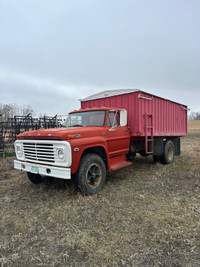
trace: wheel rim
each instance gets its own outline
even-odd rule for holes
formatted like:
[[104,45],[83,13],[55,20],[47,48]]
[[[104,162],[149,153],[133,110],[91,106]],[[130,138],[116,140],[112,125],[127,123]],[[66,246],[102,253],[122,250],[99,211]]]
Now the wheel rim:
[[168,157],[169,161],[172,161],[174,156],[174,150],[172,146],[169,146],[168,151]]
[[102,169],[98,163],[93,163],[88,167],[87,172],[86,178],[87,184],[91,189],[94,189],[98,187],[102,179]]

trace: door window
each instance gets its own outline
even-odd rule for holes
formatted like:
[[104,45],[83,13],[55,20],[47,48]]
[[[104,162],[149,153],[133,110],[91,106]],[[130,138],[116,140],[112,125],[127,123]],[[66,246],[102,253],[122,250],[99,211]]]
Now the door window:
[[107,124],[108,127],[115,127],[120,125],[120,117],[119,112],[113,111],[109,111],[108,115]]

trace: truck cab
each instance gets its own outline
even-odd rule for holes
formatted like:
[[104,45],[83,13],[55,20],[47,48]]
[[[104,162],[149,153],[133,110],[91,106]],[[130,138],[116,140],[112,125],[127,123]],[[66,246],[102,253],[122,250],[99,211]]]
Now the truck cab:
[[31,182],[38,184],[42,181],[44,176],[66,179],[73,179],[83,194],[95,194],[103,187],[106,177],[106,171],[116,170],[129,165],[133,163],[127,161],[127,155],[129,153],[130,141],[130,132],[127,123],[127,110],[118,108],[100,107],[102,108],[88,108],[77,110],[70,112],[65,123],[64,127],[53,129],[42,129],[35,131],[25,132],[19,135],[15,143],[15,148],[17,160],[14,161],[14,166],[16,169],[26,171],[27,175]]

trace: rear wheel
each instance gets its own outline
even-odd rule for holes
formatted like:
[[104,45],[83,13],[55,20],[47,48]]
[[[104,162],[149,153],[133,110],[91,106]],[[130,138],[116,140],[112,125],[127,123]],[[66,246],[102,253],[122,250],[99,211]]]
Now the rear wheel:
[[27,175],[30,181],[34,184],[40,184],[42,181],[43,180],[41,175],[28,172],[27,171]]
[[80,163],[79,169],[77,175],[77,180],[78,186],[82,193],[86,195],[91,195],[96,193],[100,191],[102,188],[105,182],[106,176],[106,170],[105,165],[103,160],[99,155],[90,153],[84,156],[83,157]]
[[171,164],[174,160],[175,150],[174,143],[170,140],[168,140],[165,145],[164,149],[164,153],[161,158],[161,162],[164,164]]

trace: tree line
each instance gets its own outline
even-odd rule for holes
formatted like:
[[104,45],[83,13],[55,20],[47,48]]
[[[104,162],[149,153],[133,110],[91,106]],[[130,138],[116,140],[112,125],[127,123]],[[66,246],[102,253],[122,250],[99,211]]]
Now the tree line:
[[27,104],[28,105],[19,105],[15,103],[16,104],[1,104],[0,102],[0,114],[2,118],[3,121],[7,121],[9,117],[10,118],[13,118],[15,116],[27,116],[28,114],[35,115],[35,112],[31,105]]
[[200,112],[192,112],[189,116],[189,120],[200,120]]

